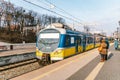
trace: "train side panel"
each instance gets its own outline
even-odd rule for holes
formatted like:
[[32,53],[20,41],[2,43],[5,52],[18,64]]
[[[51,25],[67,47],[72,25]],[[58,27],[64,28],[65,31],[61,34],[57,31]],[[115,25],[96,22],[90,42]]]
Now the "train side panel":
[[[74,54],[75,54],[75,46],[70,44],[70,36],[65,34],[61,34],[58,48],[55,52],[51,53],[51,59],[54,60],[56,59],[54,58],[61,57],[61,59],[63,59]],[[57,54],[58,53],[60,54]]]
[[[60,59],[63,59],[67,57],[71,56],[77,53],[77,52],[80,53],[80,52],[83,52],[83,47],[80,45],[81,42],[78,41],[80,37],[78,35],[77,37],[79,37],[79,38],[76,38],[76,36],[73,36],[73,35],[72,36],[70,35],[61,34],[60,41],[59,41],[60,43],[59,43],[59,46],[58,49],[56,51],[51,53],[51,60],[57,60],[58,59],[60,60]],[[77,45],[76,45],[76,42],[77,42]],[[77,41],[78,41],[78,42]],[[77,50],[76,49],[77,49]]]
[[95,46],[95,48],[100,46],[100,43],[96,43]]
[[86,51],[94,48],[94,44],[92,43],[87,45],[86,46]]

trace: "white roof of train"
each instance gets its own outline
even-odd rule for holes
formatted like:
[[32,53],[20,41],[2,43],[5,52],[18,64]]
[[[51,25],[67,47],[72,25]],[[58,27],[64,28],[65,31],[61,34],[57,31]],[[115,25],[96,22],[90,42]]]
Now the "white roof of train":
[[54,29],[58,30],[61,34],[65,34],[66,33],[66,29],[63,28],[63,24],[59,23],[54,23],[50,25],[49,25],[45,28],[41,30],[40,30],[38,34],[43,31],[47,29]]
[[43,31],[47,29],[54,29],[58,30],[61,34],[66,34],[66,29],[72,30],[71,29],[71,28],[67,26],[62,25],[64,24],[58,23],[54,23],[50,25],[49,25],[45,28],[41,30],[40,30],[38,34]]

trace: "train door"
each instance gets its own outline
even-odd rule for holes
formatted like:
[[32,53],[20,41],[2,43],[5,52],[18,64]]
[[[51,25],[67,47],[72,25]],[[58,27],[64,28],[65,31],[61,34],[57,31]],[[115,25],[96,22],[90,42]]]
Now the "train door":
[[94,47],[95,49],[96,39],[95,34],[93,38]]
[[78,36],[76,36],[75,41],[75,42],[76,54],[78,51]]
[[83,51],[87,50],[86,49],[86,38],[87,37],[83,36],[82,41]]

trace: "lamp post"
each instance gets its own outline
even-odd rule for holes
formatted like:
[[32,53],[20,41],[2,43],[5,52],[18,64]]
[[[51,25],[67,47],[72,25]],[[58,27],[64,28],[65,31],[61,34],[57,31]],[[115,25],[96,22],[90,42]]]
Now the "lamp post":
[[120,27],[120,21],[118,21],[119,25]]
[[117,39],[118,37],[118,30],[119,28],[117,26]]
[[[117,28],[117,38],[120,38],[120,27],[118,27]],[[119,26],[120,26],[120,21],[118,21]]]

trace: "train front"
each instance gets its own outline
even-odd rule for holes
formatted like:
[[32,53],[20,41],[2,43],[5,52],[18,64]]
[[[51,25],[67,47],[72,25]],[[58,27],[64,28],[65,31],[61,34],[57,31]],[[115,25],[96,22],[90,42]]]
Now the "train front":
[[[45,29],[39,32],[37,39],[36,48],[36,55],[38,59],[43,60],[44,60],[44,59],[49,61],[53,60],[57,57],[57,58],[61,55],[57,55],[56,52],[57,47],[58,49],[59,44],[60,34],[59,30],[51,28],[46,28],[48,29]],[[56,57],[55,56],[56,53]]]

